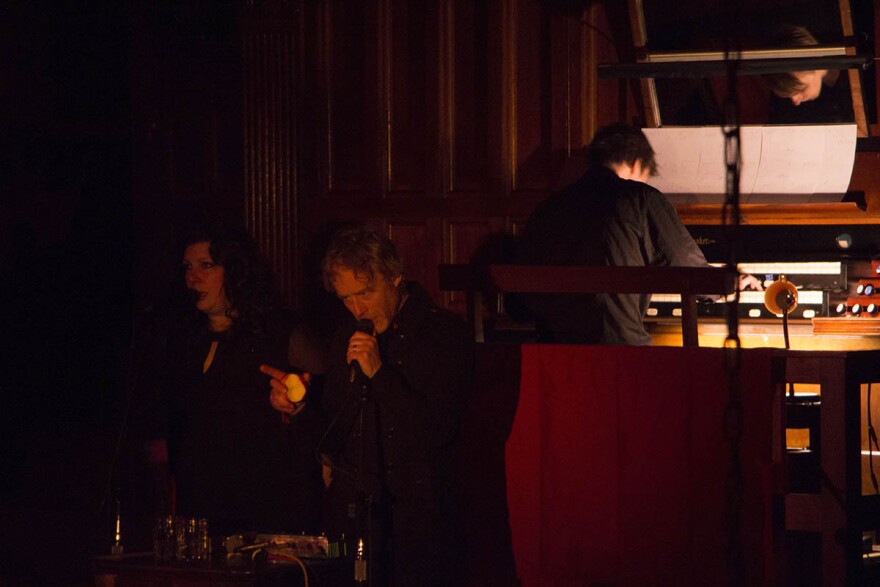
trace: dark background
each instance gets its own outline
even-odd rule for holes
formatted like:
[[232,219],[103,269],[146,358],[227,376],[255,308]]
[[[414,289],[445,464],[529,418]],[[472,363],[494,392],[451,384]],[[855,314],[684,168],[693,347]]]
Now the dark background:
[[[149,499],[131,488],[140,457],[123,442],[120,458],[115,456],[128,401],[126,365],[138,360],[143,337],[149,336],[156,314],[176,282],[174,236],[202,207],[232,216],[241,210],[240,101],[238,36],[235,5],[230,2],[11,2],[0,6],[0,224],[0,540],[0,586],[89,584],[89,557],[110,551],[114,499],[121,498],[126,549],[148,549],[150,539],[136,519]],[[229,162],[223,166],[204,162],[205,142],[211,140],[216,160]]]

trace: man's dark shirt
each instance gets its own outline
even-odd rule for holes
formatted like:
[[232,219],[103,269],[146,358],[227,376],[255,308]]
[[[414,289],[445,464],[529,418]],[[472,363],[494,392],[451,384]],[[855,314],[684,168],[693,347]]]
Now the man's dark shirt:
[[[610,266],[706,266],[705,258],[663,194],[645,183],[620,179],[610,168],[598,167],[588,171],[581,179],[548,198],[532,214],[524,231],[520,259],[523,264]],[[525,300],[535,315],[540,341],[547,342],[630,345],[648,345],[652,340],[641,321],[650,300],[650,295],[630,294],[595,294],[585,295],[535,294]]]

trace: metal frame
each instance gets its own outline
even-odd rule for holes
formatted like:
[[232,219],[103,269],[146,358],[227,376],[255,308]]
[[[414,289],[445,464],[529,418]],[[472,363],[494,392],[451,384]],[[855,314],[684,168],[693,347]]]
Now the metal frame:
[[[697,78],[726,74],[731,63],[723,59],[717,51],[677,53],[666,51],[650,52],[647,45],[648,37],[644,17],[643,0],[628,0],[633,42],[638,56],[637,63],[600,65],[598,69],[600,79],[629,78],[641,79],[646,124],[649,128],[663,126],[654,78]],[[870,57],[857,55],[853,46],[819,46],[775,51],[742,51],[735,62],[738,75],[753,75],[814,69],[848,69],[855,122],[858,130],[857,136],[862,138],[870,136],[858,69],[865,68],[871,61]],[[853,35],[852,13],[849,0],[839,0],[842,32],[845,39],[851,39]]]

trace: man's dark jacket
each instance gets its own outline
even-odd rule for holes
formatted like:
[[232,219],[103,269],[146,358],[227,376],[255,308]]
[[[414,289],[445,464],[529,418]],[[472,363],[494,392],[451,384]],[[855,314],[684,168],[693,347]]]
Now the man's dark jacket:
[[[458,494],[453,477],[454,445],[471,383],[473,351],[468,329],[461,318],[434,305],[424,288],[410,281],[406,285],[409,296],[385,332],[378,336],[382,365],[369,382],[364,416],[365,464],[362,478],[367,492],[373,497],[374,547],[378,552],[372,564],[389,561],[381,585],[388,579],[387,569],[392,568],[393,585],[451,585],[448,573],[461,563],[454,558],[455,498]],[[324,401],[328,420],[333,422],[322,450],[332,454],[336,468],[330,496],[336,513],[348,514],[358,489],[359,412],[360,385],[350,383],[351,368],[345,361],[347,344],[355,326],[353,322],[338,330],[330,351]],[[352,532],[353,519],[342,519],[336,524]]]
[[[524,264],[607,266],[706,266],[705,257],[682,224],[675,210],[661,192],[642,182],[621,179],[606,166],[589,169],[581,179],[552,195],[539,206],[528,220],[520,249],[520,261]],[[650,300],[650,295],[630,294],[606,294],[582,295],[540,294],[524,298],[535,315],[540,340],[548,342],[626,345],[647,345],[652,341],[641,320]]]

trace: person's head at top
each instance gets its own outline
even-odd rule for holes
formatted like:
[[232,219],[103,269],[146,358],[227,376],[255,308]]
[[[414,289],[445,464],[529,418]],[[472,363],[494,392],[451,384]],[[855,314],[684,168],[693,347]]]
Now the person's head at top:
[[601,128],[586,149],[585,153],[587,162],[591,167],[607,167],[616,173],[620,178],[646,182],[651,177],[657,175],[657,165],[654,152],[647,138],[641,130],[633,126],[621,123],[617,123]]
[[384,333],[390,326],[407,297],[403,276],[403,265],[395,246],[391,240],[383,234],[363,227],[343,229],[335,234],[329,245],[322,262],[323,281],[326,289],[337,296],[356,320],[371,320],[376,334]]
[[[798,106],[803,103],[817,99],[821,94],[824,86],[832,87],[837,81],[841,72],[837,70],[806,70],[765,74],[763,78],[771,90],[776,96],[790,100],[793,105]],[[813,46],[820,44],[806,27],[789,24],[785,24],[777,28],[768,40],[769,46],[773,48],[795,48]]]
[[184,284],[191,296],[197,315],[211,331],[220,332],[228,330],[234,326],[257,332],[262,329],[266,311],[278,303],[270,270],[260,254],[256,245],[245,230],[230,225],[221,221],[206,220],[190,230],[183,238],[182,251],[182,268]]

